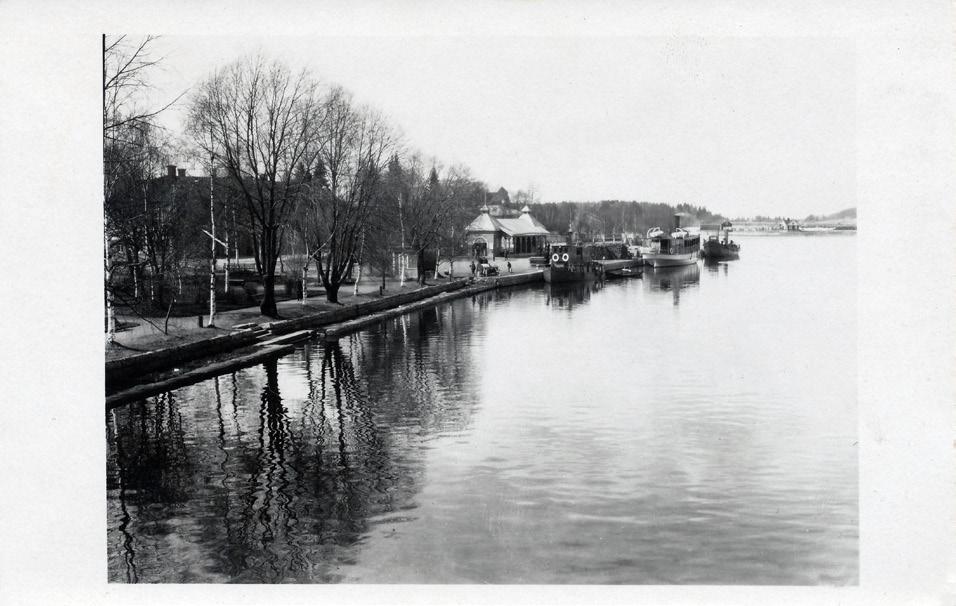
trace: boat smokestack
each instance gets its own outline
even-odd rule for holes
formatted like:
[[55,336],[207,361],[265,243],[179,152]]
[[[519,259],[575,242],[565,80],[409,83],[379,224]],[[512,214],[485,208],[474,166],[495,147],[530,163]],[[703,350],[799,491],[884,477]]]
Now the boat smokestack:
[[573,230],[569,230],[566,234],[566,242],[569,247],[573,244],[573,237],[574,233]]
[[676,214],[674,215],[675,223],[675,228],[680,228],[681,226],[681,218],[680,214]]

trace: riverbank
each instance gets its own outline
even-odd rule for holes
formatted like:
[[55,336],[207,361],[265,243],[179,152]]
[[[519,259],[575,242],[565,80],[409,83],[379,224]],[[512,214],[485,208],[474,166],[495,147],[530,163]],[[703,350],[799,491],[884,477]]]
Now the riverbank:
[[[162,316],[144,318],[128,312],[118,311],[116,318],[119,329],[116,334],[114,343],[106,345],[106,361],[117,360],[160,349],[179,346],[228,334],[238,325],[270,323],[277,320],[260,314],[258,306],[217,312],[214,327],[206,326],[209,315],[203,315],[203,327],[195,316],[181,317],[171,317],[168,321]],[[406,281],[403,287],[397,279],[386,279],[384,295],[380,293],[381,280],[375,276],[360,280],[357,290],[353,285],[344,285],[339,292],[339,304],[329,303],[323,293],[312,295],[304,301],[295,299],[276,302],[280,320],[300,318],[414,291],[419,288],[414,280]],[[456,258],[453,275],[459,279],[470,277],[467,258]],[[513,273],[518,274],[532,271],[528,257],[511,259]],[[503,274],[507,275],[506,260],[499,257],[497,263]],[[439,265],[439,274],[448,274],[450,269],[446,261]],[[447,282],[447,278],[429,281],[433,285]]]
[[[171,318],[167,335],[162,332],[163,319],[141,319],[135,330],[118,331],[116,342],[106,346],[106,381],[108,390],[137,382],[140,377],[179,366],[184,363],[250,347],[274,335],[280,335],[305,329],[314,330],[328,326],[337,336],[385,319],[461,297],[500,287],[542,281],[541,269],[532,268],[525,258],[511,260],[513,273],[494,277],[473,279],[469,278],[438,279],[423,287],[407,282],[404,288],[392,283],[383,295],[379,293],[380,282],[373,280],[360,283],[357,292],[352,286],[340,292],[340,304],[333,304],[319,297],[300,301],[284,301],[278,304],[280,319],[261,316],[258,307],[227,311],[216,315],[216,327],[200,326],[197,318]],[[456,262],[457,273],[467,265]],[[128,317],[120,316],[121,323],[133,321]]]

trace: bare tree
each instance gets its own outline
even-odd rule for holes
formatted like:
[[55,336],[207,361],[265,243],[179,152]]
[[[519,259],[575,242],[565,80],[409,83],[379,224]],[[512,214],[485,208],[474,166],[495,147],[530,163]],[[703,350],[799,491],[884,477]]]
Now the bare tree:
[[200,193],[190,181],[173,177],[159,177],[169,158],[179,151],[164,135],[162,130],[144,126],[135,134],[135,145],[139,151],[127,158],[123,170],[114,182],[106,206],[106,215],[117,243],[124,254],[114,256],[114,270],[126,266],[133,284],[133,292],[120,292],[121,284],[113,284],[114,295],[135,303],[146,299],[151,304],[163,307],[167,290],[167,279],[174,268],[196,257],[198,253],[197,237],[201,236],[199,207],[194,203]]
[[157,37],[148,36],[134,43],[125,36],[108,36],[103,34],[102,47],[104,196],[104,278],[106,313],[106,334],[108,342],[112,342],[116,333],[113,282],[113,246],[129,235],[122,232],[119,225],[113,222],[109,208],[117,186],[127,173],[137,170],[150,150],[143,144],[149,131],[154,128],[153,119],[179,99],[181,95],[158,109],[143,109],[143,92],[149,88],[148,73],[162,60],[153,56],[151,46]]
[[459,189],[452,185],[452,181],[458,180],[461,176],[455,171],[450,171],[444,180],[439,175],[439,168],[434,163],[426,175],[420,156],[413,155],[406,161],[405,166],[396,167],[394,161],[390,168],[390,172],[399,172],[399,177],[392,180],[400,190],[392,193],[399,202],[399,212],[405,241],[416,258],[417,278],[419,284],[424,286],[426,275],[426,251],[437,248],[451,225],[456,207],[456,193]]
[[352,272],[362,240],[367,238],[370,227],[370,217],[381,191],[384,164],[395,145],[395,137],[382,118],[367,108],[355,107],[350,94],[336,86],[328,94],[323,104],[319,141],[320,155],[318,163],[324,178],[314,181],[309,190],[306,226],[317,263],[317,269],[329,302],[338,303],[338,290]]
[[458,165],[450,168],[441,182],[450,207],[443,232],[439,241],[440,253],[448,255],[450,276],[454,278],[454,257],[464,251],[465,229],[474,218],[484,200],[486,189],[484,184],[471,178],[469,170],[465,166]]
[[251,226],[256,267],[263,281],[265,295],[260,306],[261,314],[277,318],[275,296],[275,272],[289,218],[302,191],[301,183],[292,181],[294,169],[298,164],[312,165],[318,153],[317,138],[317,120],[321,116],[317,83],[306,70],[295,74],[282,63],[255,56],[237,61],[217,71],[200,85],[190,104],[188,130],[198,145],[208,154],[213,154],[224,167],[244,203]]

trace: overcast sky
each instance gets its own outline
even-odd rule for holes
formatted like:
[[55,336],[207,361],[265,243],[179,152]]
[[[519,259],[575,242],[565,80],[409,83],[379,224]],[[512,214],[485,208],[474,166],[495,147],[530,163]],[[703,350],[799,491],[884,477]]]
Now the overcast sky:
[[[855,205],[855,60],[853,43],[838,38],[518,37],[342,37],[338,38],[166,36],[157,43],[156,52],[165,56],[164,69],[154,75],[158,96],[172,97],[197,83],[213,69],[258,49],[295,67],[308,66],[319,79],[344,85],[361,101],[382,110],[403,132],[407,144],[447,164],[462,163],[493,190],[502,185],[512,192],[534,186],[537,199],[545,201],[615,199],[698,204],[730,216],[827,214]],[[182,131],[182,104],[164,117],[167,126]]]

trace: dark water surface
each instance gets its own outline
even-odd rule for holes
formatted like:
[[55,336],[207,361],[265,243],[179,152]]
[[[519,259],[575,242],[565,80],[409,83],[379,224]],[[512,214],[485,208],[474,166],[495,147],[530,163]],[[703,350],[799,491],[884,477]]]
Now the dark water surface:
[[589,287],[536,287],[487,294],[391,321],[328,345],[311,342],[277,361],[231,373],[106,413],[109,579],[115,582],[233,582],[769,584],[855,584],[858,576],[855,238],[851,235],[742,237],[742,259],[728,264],[648,271],[643,278]]

